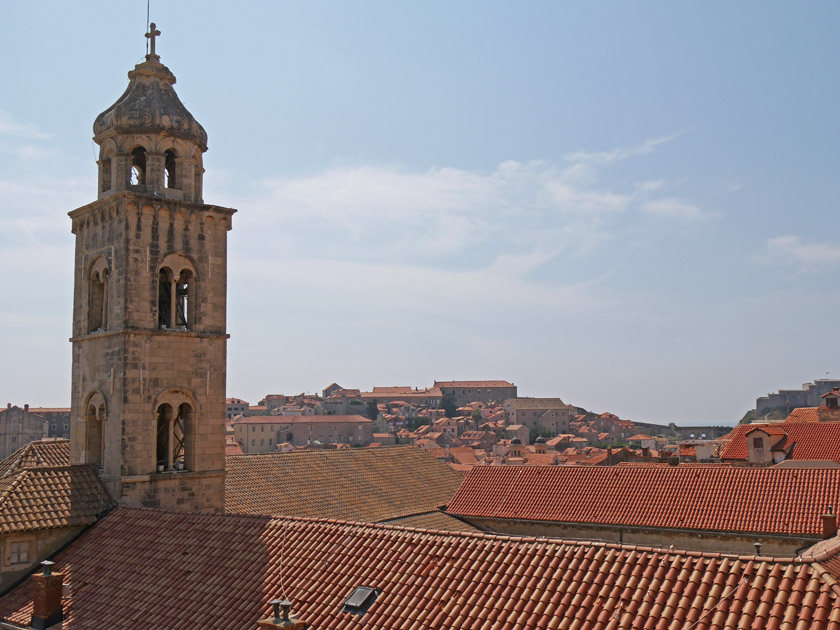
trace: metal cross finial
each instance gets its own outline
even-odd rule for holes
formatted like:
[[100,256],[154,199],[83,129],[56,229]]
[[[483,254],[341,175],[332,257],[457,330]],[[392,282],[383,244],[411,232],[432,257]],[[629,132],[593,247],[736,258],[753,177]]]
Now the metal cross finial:
[[148,56],[156,57],[155,48],[155,37],[161,35],[161,33],[156,27],[156,23],[151,23],[149,32],[144,35],[150,40],[150,52]]

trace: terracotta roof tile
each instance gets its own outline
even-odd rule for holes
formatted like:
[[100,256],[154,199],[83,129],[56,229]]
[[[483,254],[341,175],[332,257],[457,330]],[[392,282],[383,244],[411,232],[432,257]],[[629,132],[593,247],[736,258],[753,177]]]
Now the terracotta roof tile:
[[99,515],[112,507],[113,502],[101,484],[96,470],[91,466],[63,466],[59,467],[39,467],[19,470],[2,478],[0,482],[0,533],[7,533],[85,525],[94,522]]
[[439,386],[469,388],[473,387],[480,388],[490,388],[494,387],[505,388],[511,388],[515,386],[511,383],[504,380],[490,380],[488,381],[435,381],[434,386],[439,387]]
[[751,468],[697,464],[677,467],[650,465],[607,467],[559,466],[536,467],[476,466],[468,474],[447,508],[448,513],[466,517],[511,518],[531,520],[742,532],[818,535],[822,532],[821,516],[827,505],[840,505],[840,468],[822,469],[795,469]]
[[7,457],[0,462],[0,477],[16,473],[23,469],[56,466],[70,466],[69,445],[69,440],[56,438],[31,441]]
[[802,407],[793,410],[784,421],[786,422],[819,422],[818,407]]
[[784,422],[780,423],[769,423],[738,425],[725,437],[721,439],[719,451],[721,460],[746,460],[748,455],[746,434],[758,428],[768,431],[784,431],[787,435],[784,442],[785,450],[791,449],[787,459],[794,460],[828,460],[840,462],[840,422]]
[[391,446],[369,449],[327,450],[233,456],[226,458],[226,511],[238,513],[322,517],[374,522],[432,511],[450,500],[463,479],[463,475],[414,446]]
[[559,398],[512,398],[505,403],[515,409],[533,409],[537,410],[548,409],[574,409],[574,407],[566,404]]
[[343,423],[370,424],[373,422],[368,418],[357,415],[271,415],[269,416],[244,416],[234,422],[234,424],[250,425],[251,424],[275,424],[280,425],[303,424],[327,424],[331,423],[336,424]]
[[[54,558],[73,597],[66,602],[63,630],[87,628],[253,630],[258,619],[269,615],[269,600],[282,595],[293,601],[293,614],[318,630],[346,630],[350,628],[524,630],[562,628],[599,630],[640,628],[699,629],[765,628],[776,618],[780,628],[807,618],[809,629],[824,630],[840,619],[840,592],[833,579],[812,562],[685,552],[607,544],[470,533],[445,533],[405,528],[321,520],[173,513],[120,507]],[[0,618],[26,626],[31,616],[31,584],[24,583],[0,599]],[[372,586],[380,591],[364,616],[341,611],[345,598],[358,585]]]

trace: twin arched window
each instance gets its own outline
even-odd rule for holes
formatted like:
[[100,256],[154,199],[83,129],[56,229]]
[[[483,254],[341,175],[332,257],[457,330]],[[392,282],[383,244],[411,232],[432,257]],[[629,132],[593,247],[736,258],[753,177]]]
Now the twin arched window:
[[174,406],[168,403],[161,403],[157,409],[156,460],[157,472],[163,472],[193,469],[194,465],[193,445],[195,432],[194,425],[195,420],[192,406],[185,402]]
[[195,273],[189,260],[180,255],[175,254],[167,257],[159,270],[158,277],[158,328],[163,329],[180,329],[185,330],[195,328]]
[[88,287],[88,333],[106,329],[107,325],[108,297],[108,283],[109,273],[108,264],[104,256],[99,256],[90,267]]
[[102,466],[104,465],[105,443],[105,428],[107,417],[107,410],[105,400],[101,392],[95,391],[89,396],[85,406],[84,427],[84,463]]

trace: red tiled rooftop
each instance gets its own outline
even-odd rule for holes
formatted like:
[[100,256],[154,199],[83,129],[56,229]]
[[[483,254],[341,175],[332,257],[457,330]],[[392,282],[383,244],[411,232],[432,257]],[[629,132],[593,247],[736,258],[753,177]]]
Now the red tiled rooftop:
[[46,439],[33,441],[20,448],[0,462],[0,476],[9,475],[23,469],[42,467],[61,466],[70,466],[69,445],[69,440],[61,438],[48,438]]
[[0,479],[0,534],[86,525],[95,521],[99,514],[111,508],[113,503],[100,483],[97,470],[90,466],[62,466],[58,467],[38,467],[19,470]]
[[370,424],[372,421],[368,418],[358,415],[273,415],[269,416],[249,416],[243,417],[235,422],[235,424],[249,425],[252,424],[299,424],[322,423],[359,423]]
[[504,380],[491,380],[487,381],[435,381],[434,385],[437,387],[442,386],[449,387],[472,388],[492,388],[496,387],[503,388],[511,388],[515,386],[511,383]]
[[[283,596],[293,601],[292,613],[314,630],[386,629],[533,630],[546,628],[564,630],[647,629],[696,630],[806,628],[817,630],[835,629],[840,621],[840,589],[830,572],[818,562],[678,551],[606,544],[472,533],[448,533],[380,525],[363,525],[338,521],[176,513],[119,507],[54,558],[73,599],[66,599],[63,629],[116,628],[123,630],[254,630],[257,620],[269,616],[271,599]],[[0,617],[18,625],[30,624],[32,583],[28,580],[0,599]],[[363,616],[341,611],[345,599],[359,584],[380,590]]]
[[828,505],[840,506],[840,469],[794,469],[748,468],[716,465],[668,466],[637,465],[622,467],[475,467],[468,474],[447,508],[447,512],[466,517],[504,518],[609,525],[806,535],[819,535],[822,531],[821,515]]
[[802,407],[793,410],[785,420],[785,422],[819,422],[818,407]]
[[783,430],[787,435],[783,444],[786,451],[792,446],[788,459],[797,460],[805,460],[840,461],[840,422],[783,422],[781,423],[769,423],[738,425],[728,435],[721,439],[719,452],[721,460],[747,460],[748,454],[746,434],[757,428]]
[[434,511],[449,501],[463,479],[461,475],[419,448],[405,445],[369,449],[362,448],[232,456],[226,458],[226,511],[240,513],[336,518],[374,522]]

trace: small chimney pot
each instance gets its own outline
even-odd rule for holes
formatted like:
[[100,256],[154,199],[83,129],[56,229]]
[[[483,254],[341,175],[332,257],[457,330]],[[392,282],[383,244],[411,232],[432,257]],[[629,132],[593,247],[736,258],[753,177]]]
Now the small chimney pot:
[[832,538],[837,535],[838,531],[837,515],[833,511],[833,506],[828,505],[825,514],[822,515],[823,539]]
[[754,544],[753,542],[755,549],[755,555],[757,556],[761,554],[761,543],[759,542],[755,542]]

